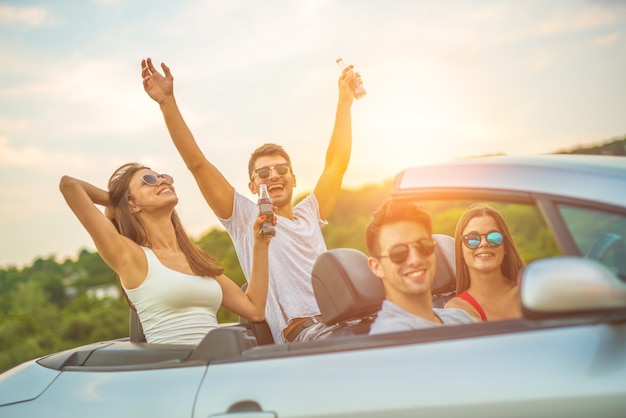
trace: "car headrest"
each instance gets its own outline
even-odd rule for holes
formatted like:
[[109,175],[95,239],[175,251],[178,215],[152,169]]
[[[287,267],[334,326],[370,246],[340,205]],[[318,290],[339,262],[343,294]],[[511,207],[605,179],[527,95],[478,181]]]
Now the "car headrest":
[[455,241],[453,237],[443,234],[433,234],[433,239],[437,240],[437,245],[435,253],[437,261],[436,268],[436,272],[431,291],[434,298],[445,293],[454,292],[456,288],[456,273],[455,250]]
[[[330,325],[356,319],[360,319],[373,315],[380,309],[384,295],[384,290],[381,280],[369,269],[366,255],[359,250],[348,248],[338,248],[326,251],[320,255],[313,266],[312,275],[312,284],[315,296],[324,322]],[[448,235],[434,234],[433,238],[438,242],[436,249],[437,264],[435,277],[432,290],[433,296],[443,292],[454,291],[455,284],[454,239]]]
[[384,290],[381,280],[369,269],[366,255],[359,250],[347,248],[337,248],[322,253],[315,262],[312,271],[312,285],[324,323],[329,325],[349,320],[362,318],[378,311],[384,298]]

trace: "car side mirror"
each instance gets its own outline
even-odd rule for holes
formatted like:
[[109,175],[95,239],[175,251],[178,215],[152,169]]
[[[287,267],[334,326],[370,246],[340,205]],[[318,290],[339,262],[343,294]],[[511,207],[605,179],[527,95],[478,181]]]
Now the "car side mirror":
[[626,283],[622,281],[605,266],[593,260],[577,257],[565,256],[538,260],[529,264],[521,273],[520,292],[523,313],[525,318],[532,319],[542,319],[603,312],[614,309],[626,309]]

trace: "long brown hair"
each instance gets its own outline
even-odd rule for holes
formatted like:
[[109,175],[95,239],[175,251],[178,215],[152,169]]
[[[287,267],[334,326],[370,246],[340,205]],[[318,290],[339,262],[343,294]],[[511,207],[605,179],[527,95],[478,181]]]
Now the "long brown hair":
[[455,236],[456,268],[457,275],[456,286],[456,294],[458,295],[469,288],[471,282],[468,268],[463,256],[462,244],[462,236],[463,232],[470,220],[477,217],[488,216],[494,219],[498,227],[499,232],[503,233],[505,254],[501,267],[501,272],[508,280],[510,284],[516,283],[517,276],[520,270],[523,266],[523,262],[513,240],[512,235],[502,215],[494,208],[488,205],[481,203],[477,203],[468,207],[456,225]]
[[[138,170],[150,168],[138,163],[127,163],[118,168],[109,179],[108,187],[110,204],[115,210],[115,219],[112,220],[119,232],[123,235],[140,245],[151,247],[151,243],[145,227],[137,217],[131,213],[129,206],[129,186],[131,178]],[[176,211],[172,210],[171,220],[178,244],[183,252],[193,272],[200,276],[214,277],[223,273],[224,269],[220,266],[218,261],[190,239],[184,228]]]

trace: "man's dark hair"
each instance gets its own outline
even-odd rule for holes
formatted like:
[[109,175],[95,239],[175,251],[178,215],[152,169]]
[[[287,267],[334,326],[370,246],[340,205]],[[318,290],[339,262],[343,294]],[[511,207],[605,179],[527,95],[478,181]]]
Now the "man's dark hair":
[[262,156],[279,155],[283,157],[286,161],[289,166],[291,172],[293,172],[289,155],[287,153],[282,146],[275,144],[271,143],[267,143],[254,150],[250,157],[248,166],[249,178],[252,179],[254,171],[254,165],[257,159]]
[[387,224],[404,221],[412,221],[417,222],[425,227],[429,235],[432,235],[432,222],[428,213],[424,211],[419,203],[405,199],[388,199],[374,214],[366,229],[365,239],[369,254],[373,256],[380,253],[379,242],[380,228]]

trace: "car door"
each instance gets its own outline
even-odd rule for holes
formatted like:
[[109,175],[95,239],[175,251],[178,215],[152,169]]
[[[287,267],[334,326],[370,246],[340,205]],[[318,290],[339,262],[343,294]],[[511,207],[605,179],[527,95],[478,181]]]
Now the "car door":
[[626,410],[626,324],[618,323],[586,323],[581,319],[577,325],[515,320],[447,327],[368,337],[347,337],[333,342],[335,349],[327,342],[293,344],[282,349],[253,349],[248,353],[250,360],[211,364],[198,394],[193,417],[233,417],[245,411],[248,417],[407,417],[426,416],[449,417],[495,417],[560,416],[567,417],[616,416]]

